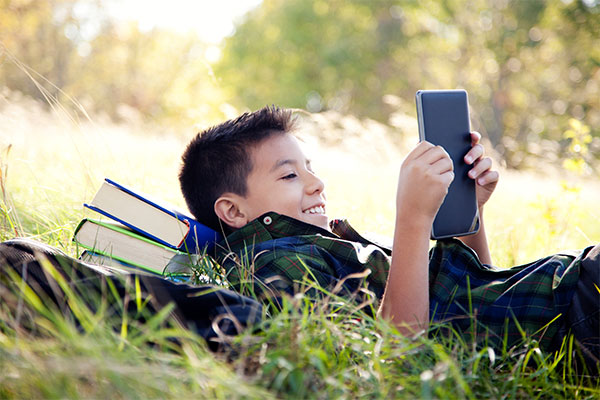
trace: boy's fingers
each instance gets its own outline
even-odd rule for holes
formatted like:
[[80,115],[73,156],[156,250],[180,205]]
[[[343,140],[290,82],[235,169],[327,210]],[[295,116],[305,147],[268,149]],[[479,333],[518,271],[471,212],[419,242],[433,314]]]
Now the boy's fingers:
[[435,147],[434,145],[429,142],[425,141],[422,141],[418,143],[418,144],[409,154],[406,158],[406,160],[419,158],[421,156],[429,150]]
[[480,159],[475,165],[469,172],[468,174],[470,178],[475,179],[476,179],[481,176],[485,172],[490,170],[492,166],[492,161],[489,157],[485,157],[487,158]]
[[479,132],[473,131],[471,133],[470,131],[471,138],[471,142],[472,146],[478,144],[481,138],[481,134]]
[[484,186],[489,184],[498,182],[499,178],[499,173],[496,171],[487,171],[487,172],[483,174],[479,177],[477,178],[477,182],[480,186]]
[[433,146],[429,148],[424,152],[420,155],[419,160],[431,165],[441,159],[446,159],[451,162],[450,157],[443,147],[439,146],[435,146],[431,145]]
[[451,184],[455,177],[453,170],[445,172],[441,176],[445,179],[445,183],[447,187]]
[[483,146],[480,144],[475,144],[464,157],[464,161],[469,165],[473,164],[476,160],[480,159],[484,155],[485,151]]
[[452,160],[448,157],[444,157],[443,154],[438,158],[429,163],[431,167],[431,171],[435,174],[442,174],[448,172],[453,172],[453,164]]

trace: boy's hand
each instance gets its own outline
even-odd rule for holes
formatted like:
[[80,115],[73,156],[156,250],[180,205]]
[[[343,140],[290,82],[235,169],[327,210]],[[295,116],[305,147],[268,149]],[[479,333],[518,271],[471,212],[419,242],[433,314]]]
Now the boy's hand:
[[476,184],[476,195],[479,209],[485,204],[488,200],[495,189],[499,179],[499,172],[492,170],[492,160],[488,157],[484,157],[484,148],[480,143],[481,135],[477,132],[471,132],[471,141],[472,147],[470,151],[465,155],[464,160],[467,164],[473,166],[469,172],[469,177],[475,180]]
[[[448,187],[454,178],[453,163],[446,151],[440,146],[435,146],[429,142],[423,141],[418,144],[408,155],[402,164],[398,185],[397,196],[397,215],[407,217],[413,222],[422,222],[429,229],[432,222],[447,193]],[[404,222],[409,222],[406,218]]]

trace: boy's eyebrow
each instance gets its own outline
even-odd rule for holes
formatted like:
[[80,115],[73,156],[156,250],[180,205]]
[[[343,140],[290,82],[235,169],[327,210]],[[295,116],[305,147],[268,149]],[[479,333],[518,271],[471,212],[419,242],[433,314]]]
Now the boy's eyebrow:
[[[294,166],[298,164],[298,160],[294,159],[282,159],[277,161],[273,167],[271,168],[271,172],[273,172],[279,168],[285,165],[289,164]],[[308,159],[305,161],[306,165],[310,167],[311,162],[312,161]]]
[[283,166],[288,164],[295,165],[297,164],[297,160],[293,159],[281,159],[280,161],[279,159],[271,169],[271,172],[273,172],[279,168]]

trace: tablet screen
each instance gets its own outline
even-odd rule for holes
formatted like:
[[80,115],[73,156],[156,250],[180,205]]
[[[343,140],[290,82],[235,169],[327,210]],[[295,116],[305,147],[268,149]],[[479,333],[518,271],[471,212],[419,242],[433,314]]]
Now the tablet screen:
[[471,147],[470,124],[467,93],[463,90],[422,90],[417,92],[416,97],[420,139],[443,147],[450,156],[454,165],[455,178],[449,187],[448,192],[435,218],[432,229],[432,238],[437,239],[472,234],[478,230],[478,214],[475,190],[475,182],[467,176],[471,167],[464,162],[463,158]]

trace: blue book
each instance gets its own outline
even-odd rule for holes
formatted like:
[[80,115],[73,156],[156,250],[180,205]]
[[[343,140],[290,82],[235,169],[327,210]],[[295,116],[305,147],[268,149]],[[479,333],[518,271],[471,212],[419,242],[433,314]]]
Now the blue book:
[[109,179],[106,179],[90,203],[84,206],[116,221],[168,247],[189,253],[197,253],[205,250],[210,251],[216,243],[223,238],[220,234],[167,203],[153,199],[149,196],[128,188]]

